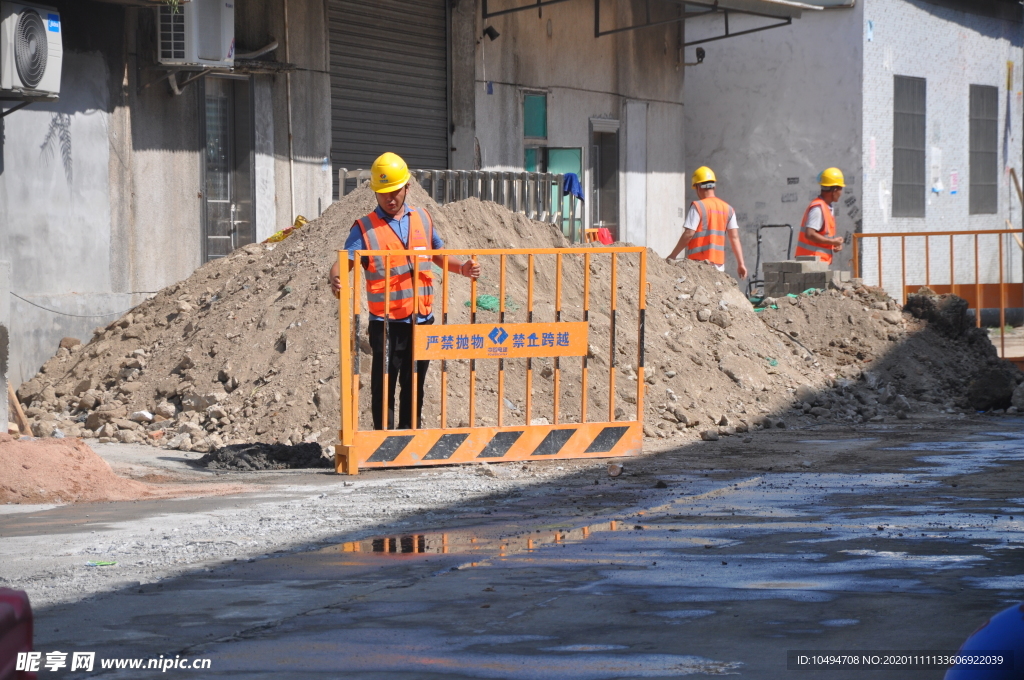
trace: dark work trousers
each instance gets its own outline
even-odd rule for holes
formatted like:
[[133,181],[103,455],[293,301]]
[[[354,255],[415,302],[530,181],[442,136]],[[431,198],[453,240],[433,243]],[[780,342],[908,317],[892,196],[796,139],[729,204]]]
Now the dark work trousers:
[[[372,350],[371,403],[374,428],[378,430],[384,429],[382,423],[383,384],[385,356],[388,356],[388,429],[394,429],[396,383],[401,387],[401,396],[398,429],[412,429],[412,392],[413,360],[412,323],[387,322],[387,350],[385,346],[385,321],[370,319],[369,324],[369,339]],[[419,423],[423,405],[424,387],[429,361],[417,361],[417,423]],[[417,325],[429,325],[434,323],[432,318]]]

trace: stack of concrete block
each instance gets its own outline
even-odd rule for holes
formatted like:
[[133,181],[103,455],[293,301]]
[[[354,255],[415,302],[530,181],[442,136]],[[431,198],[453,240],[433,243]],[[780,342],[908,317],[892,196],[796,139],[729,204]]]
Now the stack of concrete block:
[[850,281],[851,275],[849,271],[829,270],[829,265],[812,258],[802,259],[763,263],[765,296],[778,297],[790,294],[798,294],[812,288],[823,289],[830,287],[840,287],[842,283]]

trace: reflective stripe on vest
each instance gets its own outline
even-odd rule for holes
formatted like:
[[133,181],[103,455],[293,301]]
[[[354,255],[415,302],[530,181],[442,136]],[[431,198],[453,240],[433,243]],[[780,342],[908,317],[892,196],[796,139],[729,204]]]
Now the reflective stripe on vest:
[[[418,270],[417,280],[419,289],[419,314],[426,316],[432,312],[433,286],[432,262],[430,256],[418,256],[414,257],[405,254],[391,258],[390,276],[386,273],[385,256],[373,256],[366,258],[365,279],[369,312],[375,316],[393,319],[405,319],[414,313],[414,288],[412,272]],[[432,220],[425,210],[410,207],[408,246],[400,239],[391,226],[375,212],[357,220],[367,250],[424,250],[432,248]],[[390,282],[390,293],[386,288]]]
[[812,256],[819,260],[831,264],[833,257],[832,247],[811,242],[806,235],[806,230],[811,210],[817,207],[821,210],[824,228],[821,233],[826,237],[834,238],[836,226],[835,218],[828,203],[819,197],[812,201],[806,210],[801,224],[795,256]]
[[728,226],[734,213],[733,209],[722,200],[715,197],[711,197],[695,201],[692,204],[698,212],[700,220],[697,230],[687,245],[687,258],[694,260],[704,260],[719,266],[725,265],[725,242]]

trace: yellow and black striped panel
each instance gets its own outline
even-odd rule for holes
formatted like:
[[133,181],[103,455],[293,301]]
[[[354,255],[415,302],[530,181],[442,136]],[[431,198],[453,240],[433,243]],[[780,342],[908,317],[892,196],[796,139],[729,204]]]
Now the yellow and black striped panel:
[[[637,422],[606,422],[581,424],[410,430],[362,431],[355,433],[353,444],[345,453],[342,446],[336,455],[336,471],[351,473],[360,468],[405,467],[413,466],[549,459],[615,457],[639,455],[642,449],[642,425]],[[349,465],[346,456],[353,454],[355,465]]]

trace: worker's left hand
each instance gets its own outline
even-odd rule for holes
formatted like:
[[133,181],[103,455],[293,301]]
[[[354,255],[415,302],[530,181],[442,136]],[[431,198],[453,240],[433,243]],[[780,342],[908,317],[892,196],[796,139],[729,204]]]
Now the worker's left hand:
[[841,239],[837,244],[833,246],[833,252],[839,252],[843,250],[843,242]]
[[331,289],[333,294],[336,298],[340,298],[340,292],[341,286],[340,281],[340,277],[336,276],[329,277]]
[[748,271],[744,264],[740,264],[737,268],[737,272],[740,280],[747,279]]
[[468,260],[463,263],[460,271],[465,276],[474,280],[480,277],[481,270],[478,262],[474,260]]

